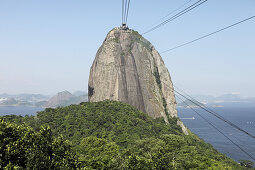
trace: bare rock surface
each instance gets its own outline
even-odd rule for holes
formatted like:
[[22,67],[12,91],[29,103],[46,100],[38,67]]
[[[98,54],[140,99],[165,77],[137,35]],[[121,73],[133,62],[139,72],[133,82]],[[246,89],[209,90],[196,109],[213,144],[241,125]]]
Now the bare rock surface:
[[[150,42],[145,39],[137,32],[133,30],[124,30],[116,28],[109,32],[101,47],[99,48],[92,66],[91,67],[88,88],[89,101],[94,102],[106,100],[117,100],[129,104],[146,113],[154,118],[163,117],[166,123],[169,123],[168,118],[173,117],[177,117],[176,102],[172,82],[168,71],[160,55]],[[186,128],[180,120],[179,123],[185,133]]]

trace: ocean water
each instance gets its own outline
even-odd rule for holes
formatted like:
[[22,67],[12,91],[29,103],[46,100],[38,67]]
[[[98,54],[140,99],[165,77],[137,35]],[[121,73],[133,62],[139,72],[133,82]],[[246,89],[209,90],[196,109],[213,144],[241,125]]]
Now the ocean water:
[[[242,160],[248,160],[255,161],[251,159],[236,146],[232,143],[225,137],[216,130],[199,116],[189,108],[178,108],[178,113],[180,118],[183,122],[190,130],[208,143],[212,144],[218,151],[232,158],[237,161]],[[245,107],[237,106],[228,106],[224,107],[218,108],[213,108],[213,110],[223,117],[255,136],[255,106],[249,106]],[[195,108],[198,112],[211,122],[232,140],[247,152],[255,158],[255,139],[241,132],[229,125],[215,117],[206,112],[201,109]],[[196,119],[185,119],[188,118],[194,118]]]
[[[190,130],[208,143],[212,144],[218,151],[232,158],[237,161],[242,160],[252,160],[221,134],[206,122],[190,109],[186,108],[178,108],[178,113],[180,118],[184,123]],[[229,105],[221,108],[214,108],[212,109],[228,120],[242,128],[247,131],[253,135],[255,135],[255,106],[246,106],[244,107],[235,105],[234,107]],[[254,139],[239,131],[229,125],[200,109],[196,108],[194,109],[205,117],[222,131],[226,135],[243,148],[247,152],[251,155],[255,157],[255,139]],[[12,114],[25,116],[26,115],[36,115],[37,112],[45,109],[38,107],[25,107],[21,106],[17,107],[11,107],[0,107],[0,116],[8,115]],[[185,119],[188,118],[194,118],[195,119]]]
[[14,115],[19,115],[23,116],[28,115],[36,115],[37,112],[45,110],[42,108],[38,107],[34,107],[18,106],[0,106],[0,116],[9,115],[13,114]]

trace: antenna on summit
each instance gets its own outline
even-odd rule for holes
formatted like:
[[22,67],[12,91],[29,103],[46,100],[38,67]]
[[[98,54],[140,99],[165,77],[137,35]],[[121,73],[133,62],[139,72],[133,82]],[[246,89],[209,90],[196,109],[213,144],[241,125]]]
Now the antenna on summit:
[[122,0],[122,24],[120,28],[124,30],[128,30],[129,29],[127,25],[128,14],[129,12],[130,0]]

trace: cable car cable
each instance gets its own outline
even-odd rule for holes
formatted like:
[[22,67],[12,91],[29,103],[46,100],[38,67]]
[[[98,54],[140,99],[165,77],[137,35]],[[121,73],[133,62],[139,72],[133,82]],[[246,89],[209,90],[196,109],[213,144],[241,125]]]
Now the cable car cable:
[[159,21],[163,20],[164,19],[169,16],[183,7],[191,2],[193,0],[188,0],[190,1],[186,2],[177,8],[166,15],[158,20],[158,21],[153,24],[150,25],[150,27],[151,27],[159,23]]
[[177,90],[174,89],[175,92],[183,97],[187,100],[191,102],[202,109],[218,118],[223,121],[230,125],[231,126],[244,133],[253,138],[255,138],[255,136],[244,130],[231,122],[227,120],[221,116],[220,116],[217,114],[216,114],[213,112],[203,107],[197,103],[190,99],[185,96],[177,91]]
[[122,24],[124,21],[124,0],[122,0]]
[[176,97],[178,98],[193,111],[197,114],[204,120],[209,124],[220,133],[225,137],[233,144],[237,147],[244,153],[253,160],[255,161],[255,158],[252,156],[241,147],[226,135],[218,128],[212,123],[199,113],[194,109],[191,107],[183,100],[178,96]]
[[223,28],[209,34],[205,35],[201,37],[188,42],[177,46],[167,50],[161,52],[160,54],[162,54],[173,50],[187,45],[193,43],[197,41],[208,37],[215,34],[225,30],[232,27],[240,24],[247,21],[255,18],[255,16],[252,16],[250,17],[238,22]]
[[127,14],[127,10],[128,0],[125,0],[125,11],[124,24],[126,19]]
[[129,12],[130,0],[128,0],[128,4],[127,11],[126,19],[125,23],[127,24],[128,16]]
[[209,0],[200,0],[196,2],[190,6],[178,13],[165,21],[160,24],[159,24],[156,26],[141,34],[143,35],[148,33],[160,27],[161,27],[166,24],[172,21],[177,18],[178,18],[188,12],[194,9],[199,6],[208,1]]

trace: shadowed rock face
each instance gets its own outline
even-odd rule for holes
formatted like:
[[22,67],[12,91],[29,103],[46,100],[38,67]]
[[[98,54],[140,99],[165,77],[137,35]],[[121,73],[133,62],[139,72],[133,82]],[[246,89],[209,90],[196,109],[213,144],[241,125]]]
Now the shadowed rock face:
[[[138,32],[131,30],[122,30],[116,28],[109,32],[105,40],[99,49],[90,71],[88,90],[89,94],[89,101],[93,102],[107,100],[117,100],[132,105],[138,109],[148,114],[154,118],[163,117],[166,123],[168,123],[168,117],[177,117],[176,102],[173,90],[173,87],[170,75],[161,57],[152,45],[152,44],[143,38]],[[186,130],[181,121],[177,123],[185,130]]]

